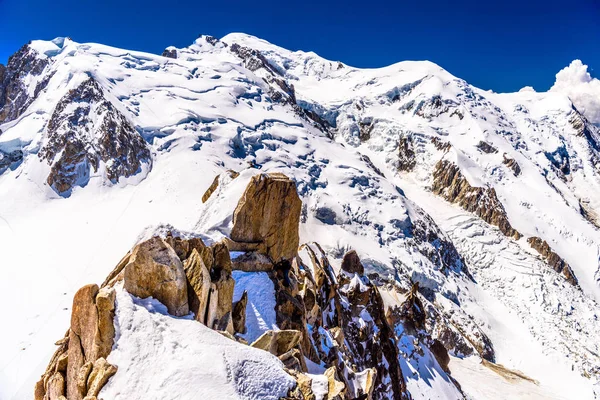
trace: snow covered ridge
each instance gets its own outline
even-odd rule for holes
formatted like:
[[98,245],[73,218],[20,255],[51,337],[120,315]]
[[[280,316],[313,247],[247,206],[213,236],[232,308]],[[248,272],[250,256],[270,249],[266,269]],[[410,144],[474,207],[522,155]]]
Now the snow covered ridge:
[[[199,394],[231,399],[410,399],[409,384],[428,368],[429,379],[450,398],[462,398],[461,389],[449,375],[449,357],[444,345],[426,333],[424,307],[414,285],[406,301],[394,301],[393,326],[388,320],[387,308],[377,288],[365,274],[364,267],[355,251],[345,253],[339,274],[335,272],[320,246],[314,243],[298,247],[298,233],[301,208],[289,205],[300,202],[294,182],[281,174],[260,174],[252,176],[234,212],[228,236],[208,247],[200,237],[155,236],[140,243],[123,258],[101,286],[87,285],[77,291],[74,299],[70,327],[36,386],[34,399],[153,398],[196,398]],[[401,296],[404,290],[391,282],[387,289]],[[195,383],[191,386],[181,384],[187,377]],[[426,394],[422,387],[416,386],[421,396]],[[404,377],[405,372],[412,374],[407,382]]]
[[[21,49],[0,73],[0,238],[4,266],[0,286],[0,302],[20,304],[3,312],[14,328],[4,332],[0,345],[0,398],[30,399],[33,384],[45,370],[50,344],[69,324],[71,298],[84,283],[101,282],[129,248],[155,236],[155,226],[173,225],[160,231],[164,238],[168,230],[202,234],[206,248],[232,235],[233,214],[250,178],[259,172],[282,173],[292,179],[301,201],[288,204],[300,217],[285,226],[299,225],[299,243],[319,242],[309,248],[335,270],[331,282],[345,282],[339,271],[343,256],[352,248],[360,255],[365,274],[338,289],[339,300],[352,298],[353,290],[376,286],[387,311],[398,309],[417,317],[423,308],[427,317],[407,328],[400,316],[386,315],[395,346],[406,391],[414,398],[456,398],[457,375],[465,395],[474,398],[519,398],[523,388],[542,398],[594,398],[597,392],[600,345],[597,337],[600,290],[598,212],[599,129],[590,122],[589,114],[560,92],[497,94],[477,89],[429,62],[403,62],[385,68],[364,70],[323,59],[314,53],[292,52],[248,35],[232,34],[220,39],[204,36],[185,49],[168,48],[165,57],[60,39],[49,42],[35,41]],[[237,281],[266,285],[270,277],[241,276],[250,264],[267,274],[276,258],[293,248],[294,237],[285,236],[287,244],[278,250],[270,244],[257,245],[256,238],[225,244],[234,252],[238,270],[227,276],[196,276],[197,282],[214,281],[243,298]],[[359,366],[360,383],[343,383],[349,394],[373,378],[399,376],[388,353],[384,370],[370,376],[371,362],[350,345],[339,362]],[[123,323],[136,317],[146,325],[161,324],[171,316],[150,312],[157,304],[122,297],[132,313],[121,315]],[[502,376],[479,363],[482,358],[533,380],[485,382],[507,392],[490,394],[465,370],[486,379]],[[245,303],[261,302],[260,315],[248,316],[246,326],[280,328],[272,301],[248,292]],[[368,312],[355,321],[363,329],[373,329],[381,321],[369,293]],[[450,361],[432,364],[438,340],[450,355]],[[385,379],[372,387],[397,393],[405,390]],[[191,330],[205,338],[206,310]],[[326,334],[305,324],[288,328],[317,336]],[[314,374],[313,389],[328,387],[324,375]],[[273,232],[252,228],[248,232],[277,239]],[[172,311],[199,304],[181,299]],[[276,199],[291,188],[285,184],[271,193]],[[310,271],[309,253],[299,256]],[[120,337],[139,340],[132,330]],[[255,331],[243,336],[250,342],[257,338]],[[324,335],[320,347],[332,348]],[[338,369],[338,379],[352,375]],[[176,331],[185,336],[189,324]]]

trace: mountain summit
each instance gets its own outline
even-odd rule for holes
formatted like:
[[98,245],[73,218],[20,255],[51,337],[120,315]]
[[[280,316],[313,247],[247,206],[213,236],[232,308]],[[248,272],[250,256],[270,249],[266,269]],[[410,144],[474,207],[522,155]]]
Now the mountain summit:
[[216,398],[239,399],[593,399],[600,396],[600,263],[600,129],[560,90],[498,94],[476,88],[429,61],[407,61],[376,69],[360,69],[307,52],[287,50],[249,35],[234,33],[220,39],[202,35],[186,48],[168,47],[161,56],[63,39],[27,43],[0,68],[0,240],[3,266],[0,293],[5,323],[0,347],[0,399],[119,399]]

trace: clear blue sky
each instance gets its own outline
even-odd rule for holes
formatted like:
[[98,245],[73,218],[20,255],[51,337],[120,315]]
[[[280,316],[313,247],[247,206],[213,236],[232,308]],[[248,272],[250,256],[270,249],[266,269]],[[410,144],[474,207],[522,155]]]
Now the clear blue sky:
[[114,0],[0,0],[0,63],[6,63],[7,57],[31,39],[51,39],[58,36],[69,36],[77,42],[98,42],[124,48],[160,53],[168,45],[187,46],[201,33],[221,37],[230,32],[245,32],[290,49],[312,50],[324,57],[360,67],[377,67],[404,60],[431,60],[458,76],[477,86],[498,91],[514,91],[526,85],[534,86],[538,90],[547,90],[552,84],[556,73],[577,57],[590,67],[593,76],[600,77],[600,0],[508,0],[502,1],[470,0],[466,1],[416,0],[410,2],[365,0],[327,1],[272,1]]

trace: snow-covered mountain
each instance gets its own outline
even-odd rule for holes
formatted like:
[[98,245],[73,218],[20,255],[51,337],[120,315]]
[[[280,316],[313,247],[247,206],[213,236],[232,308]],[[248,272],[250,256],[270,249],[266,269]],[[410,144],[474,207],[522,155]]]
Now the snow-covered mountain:
[[[358,69],[305,52],[290,51],[245,34],[230,34],[221,39],[201,35],[189,48],[168,48],[161,56],[60,39],[30,42],[0,67],[0,234],[2,269],[0,289],[4,325],[0,345],[0,399],[29,399],[71,317],[73,296],[82,285],[102,282],[134,244],[171,230],[187,238],[201,237],[208,246],[235,235],[233,213],[249,182],[264,173],[282,173],[293,180],[301,202],[299,233],[298,281],[304,288],[321,270],[335,290],[338,305],[358,319],[340,316],[342,331],[354,323],[380,333],[369,341],[360,335],[347,337],[336,368],[347,398],[356,398],[371,369],[376,367],[373,398],[456,399],[554,398],[591,399],[600,397],[600,217],[600,129],[590,121],[595,111],[578,109],[557,82],[552,91],[499,94],[477,89],[432,63],[408,61],[377,69]],[[160,302],[132,297],[117,284],[115,326],[119,327],[112,353],[106,358],[120,369],[103,389],[100,398],[193,398],[198,391],[225,398],[276,398],[296,384],[277,359],[224,337],[185,317],[173,318]],[[234,248],[234,301],[240,300],[244,288],[249,288],[246,316],[250,344],[268,329],[285,329],[274,315],[276,284],[258,272],[236,272]],[[328,361],[306,349],[333,345],[333,333],[300,326],[316,341],[303,346],[316,399],[326,391]],[[352,275],[340,265],[347,251],[355,249],[366,272]],[[354,344],[373,350],[391,341],[395,346],[369,361]],[[355,291],[370,293],[364,309],[352,309]],[[227,366],[234,377],[205,369],[214,359]],[[215,382],[185,384],[197,374]],[[258,366],[252,371],[244,359]],[[315,318],[310,309],[303,318]],[[143,348],[149,336],[153,346]]]

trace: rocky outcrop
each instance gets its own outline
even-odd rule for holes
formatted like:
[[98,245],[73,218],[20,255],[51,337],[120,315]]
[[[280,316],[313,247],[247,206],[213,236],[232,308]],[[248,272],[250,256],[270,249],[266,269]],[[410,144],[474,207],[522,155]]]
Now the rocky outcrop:
[[402,136],[398,144],[398,169],[401,171],[409,172],[413,170],[416,165],[416,154],[414,148],[414,144],[411,136]]
[[37,97],[40,92],[47,86],[50,76],[45,74],[45,72],[50,63],[49,59],[41,55],[27,44],[22,47],[19,51],[10,57],[6,67],[0,65],[0,123],[8,122],[18,118]]
[[206,323],[206,312],[208,307],[211,284],[210,268],[206,266],[202,258],[196,249],[193,249],[191,255],[184,261],[184,269],[187,279],[187,296],[189,304],[189,310],[195,314],[195,320]]
[[519,176],[521,173],[521,169],[517,161],[511,158],[508,158],[506,154],[504,154],[503,157],[503,164],[507,166],[513,173],[515,177]]
[[[217,188],[219,184],[219,182],[221,175],[217,175],[214,179],[212,183],[203,195],[202,198],[202,202],[204,203],[207,201]],[[224,173],[228,174],[231,179],[235,179],[240,174],[232,170],[229,170]]]
[[105,178],[108,182],[115,183],[122,177],[129,177],[142,171],[142,165],[151,163],[151,155],[147,144],[123,114],[109,101],[104,97],[103,90],[91,76],[74,89],[70,90],[57,104],[47,125],[47,140],[37,155],[52,167],[46,182],[59,194],[68,194],[75,185],[86,185],[92,171],[97,172],[102,164],[104,166]]
[[470,185],[468,181],[462,174],[458,166],[446,160],[440,160],[436,165],[433,175],[432,191],[450,202],[459,204],[464,209],[475,214],[487,223],[497,226],[504,235],[518,240],[522,235],[512,227],[509,221],[505,210],[502,204],[497,197],[494,188],[486,187],[474,187]]
[[231,250],[250,251],[256,250],[261,253],[269,256],[274,263],[284,260],[291,260],[297,252],[299,241],[298,229],[302,204],[297,192],[295,182],[284,175],[279,173],[255,175],[250,181],[234,212],[233,225],[230,236],[232,242]]
[[163,51],[162,56],[165,57],[169,58],[176,59],[178,58],[177,49],[172,47],[168,47]]
[[174,249],[165,242],[162,238],[154,237],[136,246],[124,270],[124,288],[130,293],[141,298],[153,297],[165,305],[171,315],[181,316],[189,314],[186,273],[182,264]]
[[88,285],[81,288],[74,296],[70,327],[64,339],[58,342],[59,347],[52,358],[44,374],[36,386],[34,396],[36,400],[58,399],[63,396],[70,400],[80,400],[89,396],[96,396],[107,381],[116,372],[117,368],[107,362],[106,357],[111,353],[115,332],[113,321],[115,306],[115,291],[111,288],[105,288],[99,289],[97,285]]
[[476,146],[479,150],[485,153],[490,154],[494,154],[498,152],[498,150],[490,144],[489,143],[484,141],[480,141]]
[[341,268],[344,271],[350,274],[354,274],[363,275],[364,273],[364,267],[362,264],[358,255],[355,250],[349,250],[343,257]]
[[336,276],[323,251],[317,244],[302,245],[297,273],[303,289],[299,293],[306,310],[306,321],[311,326],[310,343],[317,358],[308,357],[314,362],[323,363],[330,368],[334,367],[339,380],[345,385],[343,398],[403,399],[408,397],[404,380],[398,361],[398,354],[395,344],[395,336],[385,317],[385,310],[382,299],[376,287],[361,273],[362,265],[356,253],[352,252],[345,256],[345,268]]
[[578,280],[570,267],[558,254],[554,252],[546,241],[538,237],[533,236],[527,239],[527,241],[532,248],[537,251],[548,265],[555,271],[562,274],[567,281],[574,286],[578,286]]
[[262,335],[254,342],[250,346],[267,351],[277,356],[280,356],[288,352],[298,345],[302,339],[302,332],[295,330],[279,330],[277,331],[269,330]]

